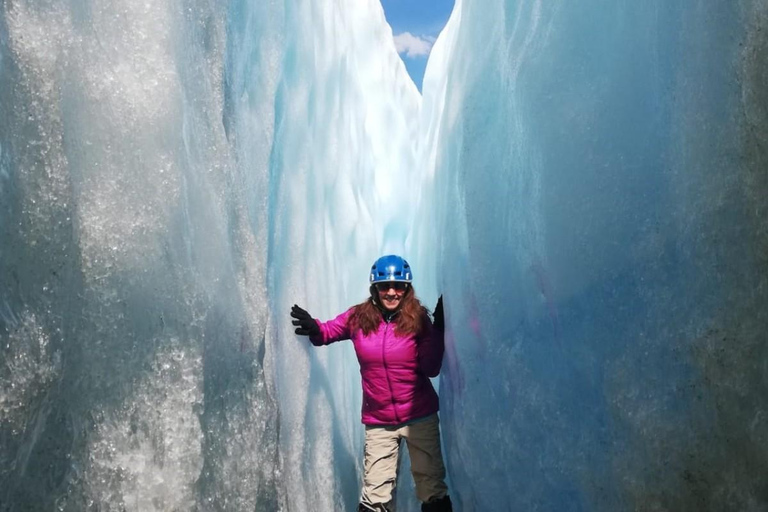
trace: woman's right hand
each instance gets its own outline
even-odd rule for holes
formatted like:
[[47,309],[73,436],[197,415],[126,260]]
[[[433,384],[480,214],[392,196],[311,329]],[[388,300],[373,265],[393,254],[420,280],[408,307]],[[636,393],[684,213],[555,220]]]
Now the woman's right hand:
[[292,320],[292,325],[297,326],[295,333],[299,335],[312,336],[320,335],[320,329],[317,323],[308,312],[297,305],[293,305],[290,316],[297,320]]

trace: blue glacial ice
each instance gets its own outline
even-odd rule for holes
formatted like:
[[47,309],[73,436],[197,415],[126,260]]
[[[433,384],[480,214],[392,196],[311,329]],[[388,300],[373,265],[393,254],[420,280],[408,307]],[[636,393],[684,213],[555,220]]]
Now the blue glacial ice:
[[[398,58],[380,3],[374,0],[276,0],[260,1],[16,0],[0,7],[0,511],[351,511],[356,506],[361,477],[362,439],[359,368],[349,343],[317,350],[293,334],[287,313],[294,302],[325,319],[365,298],[367,267],[382,252],[403,253],[415,267],[417,292],[429,307],[443,293],[447,316],[447,349],[439,384],[444,447],[455,510],[628,511],[762,511],[768,507],[768,223],[768,6],[764,0],[619,1],[459,0],[430,57],[421,96]],[[399,484],[398,511],[418,511],[405,459]]]

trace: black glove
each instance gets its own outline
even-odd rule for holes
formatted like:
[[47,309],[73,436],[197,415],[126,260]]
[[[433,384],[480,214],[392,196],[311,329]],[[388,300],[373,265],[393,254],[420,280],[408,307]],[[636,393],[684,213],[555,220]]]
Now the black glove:
[[433,315],[433,327],[441,331],[444,331],[444,313],[443,309],[442,294],[438,299]]
[[294,333],[299,335],[314,336],[320,334],[320,329],[317,323],[310,315],[307,311],[294,304],[291,310],[290,316],[296,319],[292,321],[293,326],[298,326]]

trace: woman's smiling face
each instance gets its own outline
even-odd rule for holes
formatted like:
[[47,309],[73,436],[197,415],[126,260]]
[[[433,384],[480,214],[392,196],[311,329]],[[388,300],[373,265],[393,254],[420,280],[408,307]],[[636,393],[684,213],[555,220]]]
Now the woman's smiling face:
[[407,289],[407,283],[395,281],[390,282],[380,282],[375,285],[377,291],[380,304],[388,311],[395,311],[399,307]]

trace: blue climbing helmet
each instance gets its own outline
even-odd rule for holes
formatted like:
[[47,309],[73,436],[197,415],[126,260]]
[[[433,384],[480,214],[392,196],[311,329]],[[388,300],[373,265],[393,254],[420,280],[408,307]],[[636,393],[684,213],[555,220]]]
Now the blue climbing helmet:
[[375,261],[371,268],[370,275],[370,283],[373,284],[386,281],[392,281],[410,283],[412,282],[412,272],[410,266],[406,260],[399,256],[395,255],[387,255],[381,257]]

